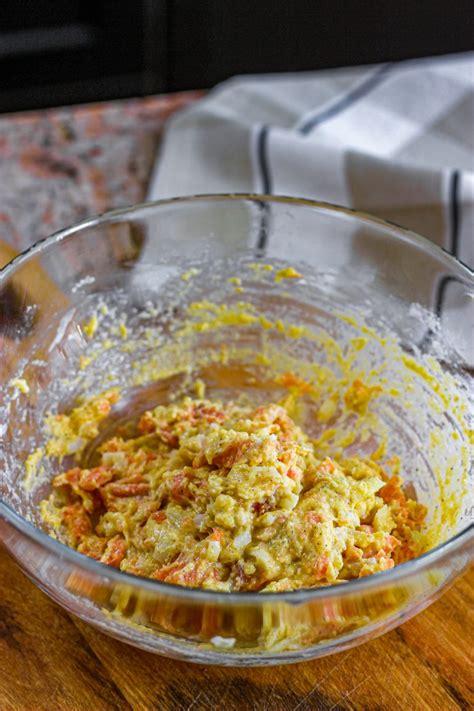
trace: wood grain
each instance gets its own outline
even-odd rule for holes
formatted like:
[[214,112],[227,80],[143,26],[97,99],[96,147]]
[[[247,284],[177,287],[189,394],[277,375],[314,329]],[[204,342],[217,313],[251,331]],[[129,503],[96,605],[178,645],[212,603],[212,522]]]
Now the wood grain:
[[103,635],[78,619],[72,618],[31,583],[4,551],[0,551],[0,711],[82,711],[110,709],[149,711],[233,710],[294,711],[353,709],[370,710],[417,709],[429,711],[449,711],[474,709],[474,658],[471,640],[474,631],[473,594],[474,570],[470,572],[429,609],[391,633],[348,652],[297,665],[255,669],[234,669],[186,664],[145,653]]

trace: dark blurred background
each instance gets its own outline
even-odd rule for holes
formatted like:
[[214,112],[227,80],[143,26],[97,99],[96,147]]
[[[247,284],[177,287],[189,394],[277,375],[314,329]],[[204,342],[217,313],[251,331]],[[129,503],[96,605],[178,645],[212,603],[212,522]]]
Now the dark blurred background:
[[364,0],[339,2],[320,0],[141,0],[0,0],[0,111],[4,112],[189,89],[207,88],[232,75],[243,73],[297,71],[396,60],[470,50],[474,48],[474,0],[430,1]]

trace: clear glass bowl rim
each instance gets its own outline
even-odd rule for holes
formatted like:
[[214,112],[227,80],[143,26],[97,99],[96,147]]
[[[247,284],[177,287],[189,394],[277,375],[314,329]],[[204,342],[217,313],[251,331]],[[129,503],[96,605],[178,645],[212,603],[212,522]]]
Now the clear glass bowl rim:
[[[419,573],[430,567],[446,555],[454,553],[470,540],[474,541],[474,522],[448,540],[414,559],[386,571],[340,584],[282,592],[259,593],[251,592],[229,593],[185,587],[137,576],[114,568],[88,557],[54,539],[15,512],[6,502],[0,499],[0,514],[13,527],[58,557],[91,573],[114,582],[168,596],[172,595],[195,602],[206,602],[242,604],[270,602],[285,602],[297,604],[323,598],[344,597],[348,595],[370,591],[379,587],[388,587],[406,577]],[[341,216],[347,216],[394,233],[404,241],[416,246],[443,263],[467,285],[474,288],[474,273],[465,265],[431,241],[403,227],[360,211],[330,203],[295,197],[247,193],[230,193],[226,194],[201,194],[144,202],[108,211],[58,231],[38,241],[15,257],[0,270],[0,286],[28,261],[40,255],[44,250],[85,229],[110,223],[133,215],[139,212],[172,205],[229,201],[284,204],[314,208],[319,211]]]

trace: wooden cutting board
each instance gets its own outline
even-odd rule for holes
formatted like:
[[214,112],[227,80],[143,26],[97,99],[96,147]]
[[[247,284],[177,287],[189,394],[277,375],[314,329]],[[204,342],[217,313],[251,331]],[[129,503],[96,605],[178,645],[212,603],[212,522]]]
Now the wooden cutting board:
[[354,709],[378,711],[382,709],[442,711],[474,709],[474,591],[474,570],[470,571],[435,604],[397,629],[360,647],[332,656],[296,665],[249,669],[234,669],[196,665],[170,660],[143,652],[111,639],[67,613],[33,585],[4,551],[0,548],[0,711],[48,711],[155,710],[162,711],[237,710],[296,711]]

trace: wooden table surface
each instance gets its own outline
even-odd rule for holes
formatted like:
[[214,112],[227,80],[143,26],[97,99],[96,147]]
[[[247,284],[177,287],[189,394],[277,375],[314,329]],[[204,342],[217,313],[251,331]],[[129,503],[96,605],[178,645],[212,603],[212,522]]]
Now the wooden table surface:
[[33,585],[4,551],[0,549],[0,711],[49,711],[156,710],[161,711],[240,710],[295,711],[351,709],[375,710],[379,709],[445,711],[474,708],[473,599],[474,570],[467,574],[431,607],[397,629],[362,646],[337,655],[295,665],[249,669],[235,669],[196,665],[170,660],[140,651],[108,637],[67,613]]
[[[259,709],[271,711],[366,709],[449,711],[453,709],[474,709],[474,677],[473,570],[427,610],[393,632],[348,652],[299,665],[258,669],[231,669],[191,665],[147,654],[110,639],[65,612],[29,582],[0,547],[0,711],[99,711],[107,709],[165,710]],[[196,98],[197,93],[53,110],[0,118],[0,184],[3,188],[0,209],[0,262],[47,234],[92,214],[142,199],[164,122],[175,111]]]

